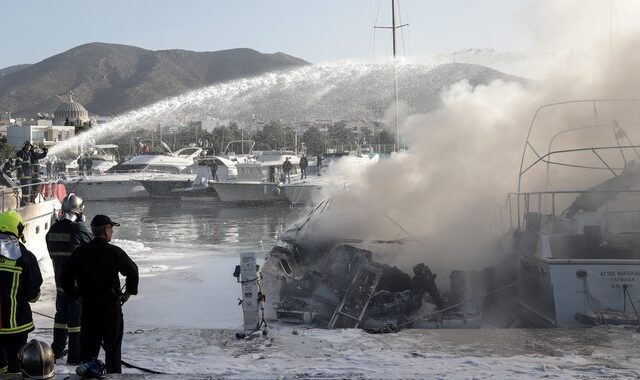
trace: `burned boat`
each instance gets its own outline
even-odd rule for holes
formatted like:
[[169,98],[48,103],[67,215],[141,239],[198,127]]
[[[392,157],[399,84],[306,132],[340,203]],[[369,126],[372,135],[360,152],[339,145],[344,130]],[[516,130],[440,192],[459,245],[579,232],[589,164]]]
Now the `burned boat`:
[[480,304],[449,307],[469,295],[470,289],[478,285],[469,281],[469,273],[455,272],[450,276],[452,288],[446,295],[441,293],[436,284],[436,275],[426,263],[416,263],[408,273],[385,262],[380,248],[407,244],[411,244],[411,238],[405,234],[400,233],[398,238],[390,240],[364,240],[349,238],[329,238],[324,233],[319,239],[314,227],[331,208],[341,208],[334,197],[318,204],[306,217],[290,226],[283,232],[266,259],[261,271],[262,292],[266,295],[265,319],[278,321],[309,324],[325,328],[368,328],[377,329],[388,326],[435,327],[478,327],[482,317]]
[[[559,103],[540,107],[533,118],[522,156],[517,192],[508,195],[507,206],[510,231],[506,236],[511,250],[510,271],[517,275],[518,286],[514,288],[513,299],[525,317],[541,325],[571,327],[587,324],[638,324],[640,307],[640,210],[637,206],[640,194],[640,147],[632,142],[638,135],[638,100],[593,100]],[[541,144],[536,142],[536,132],[546,140],[551,142]],[[567,125],[567,121],[577,121],[577,125]],[[559,146],[562,141],[571,143],[567,146]],[[562,127],[549,130],[556,123]]]

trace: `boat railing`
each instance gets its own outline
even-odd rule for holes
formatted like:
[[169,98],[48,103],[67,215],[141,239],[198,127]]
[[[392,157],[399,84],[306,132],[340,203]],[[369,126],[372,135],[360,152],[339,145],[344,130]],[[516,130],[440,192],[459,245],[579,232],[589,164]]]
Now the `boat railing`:
[[[64,185],[55,181],[46,180],[27,184],[0,188],[2,192],[2,199],[0,203],[0,213],[11,209],[16,209],[25,205],[45,201],[57,199],[57,186],[64,186]],[[28,202],[26,202],[27,196],[28,198]]]
[[[544,217],[551,217],[555,219],[560,217],[564,217],[569,207],[572,206],[577,198],[584,195],[589,196],[601,197],[603,201],[601,207],[605,207],[611,201],[615,200],[624,194],[631,195],[635,194],[640,196],[640,190],[634,189],[627,189],[623,190],[564,190],[510,193],[507,195],[502,214],[499,222],[502,227],[503,234],[507,229],[519,231],[525,229],[525,220],[530,223],[535,222],[538,226],[542,224]],[[608,213],[619,212],[606,209]]]
[[[509,220],[508,226],[522,229],[524,216],[529,214],[538,201],[539,206],[537,212],[543,214],[543,206],[553,215],[557,215],[556,208],[571,205],[577,196],[598,193],[602,198],[607,193],[636,192],[637,183],[628,186],[623,177],[638,177],[635,173],[640,170],[640,145],[635,145],[625,128],[636,131],[640,123],[621,110],[635,109],[640,102],[636,97],[627,99],[595,99],[560,102],[543,105],[536,110],[531,120],[523,149],[518,175],[517,192],[508,194],[505,207]],[[569,170],[573,170],[581,176],[586,172],[595,173],[610,173],[611,178],[617,178],[619,183],[617,188],[605,188],[597,186],[581,191],[570,188],[565,191],[556,190],[531,192],[526,188],[528,183],[539,185],[546,174],[544,190],[560,188],[551,183],[551,168],[564,168],[563,178],[570,178]],[[570,120],[580,120],[580,124],[561,128],[554,134],[550,134],[557,120],[559,116],[566,116],[567,112],[560,110],[571,108],[576,117]],[[561,149],[554,147],[562,141],[581,141],[582,146],[568,149]],[[556,119],[551,119],[552,123],[548,123],[546,118],[540,115],[547,112]],[[574,197],[563,202],[559,202],[559,197]],[[575,135],[578,140],[566,140],[571,135]],[[541,136],[546,142],[542,145],[537,141]],[[561,113],[555,114],[551,111],[559,109]],[[618,119],[617,115],[623,116],[622,122]],[[579,140],[588,136],[590,140]],[[536,131],[542,126],[542,131]]]

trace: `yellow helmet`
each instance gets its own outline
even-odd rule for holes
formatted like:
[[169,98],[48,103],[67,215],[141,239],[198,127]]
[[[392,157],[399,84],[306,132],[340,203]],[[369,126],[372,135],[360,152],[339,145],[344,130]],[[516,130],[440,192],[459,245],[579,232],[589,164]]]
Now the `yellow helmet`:
[[19,238],[25,243],[25,238],[23,232],[25,226],[23,220],[21,216],[17,211],[13,210],[9,210],[4,212],[0,213],[0,233],[5,233],[13,235]]

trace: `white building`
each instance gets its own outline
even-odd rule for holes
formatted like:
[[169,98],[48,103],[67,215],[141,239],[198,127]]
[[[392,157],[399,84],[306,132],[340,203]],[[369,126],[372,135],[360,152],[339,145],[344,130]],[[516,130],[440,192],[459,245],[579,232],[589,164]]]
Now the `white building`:
[[53,145],[57,142],[67,140],[75,135],[75,126],[66,126],[52,125],[52,120],[37,120],[35,125],[30,123],[23,125],[12,125],[7,127],[7,143],[17,149],[21,149],[26,140],[30,140],[35,144],[43,144],[47,146]]

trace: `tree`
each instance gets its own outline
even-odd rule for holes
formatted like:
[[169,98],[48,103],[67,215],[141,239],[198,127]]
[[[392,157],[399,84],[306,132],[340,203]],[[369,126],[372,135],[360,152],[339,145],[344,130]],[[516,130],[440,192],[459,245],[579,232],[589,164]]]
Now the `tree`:
[[306,146],[307,150],[307,154],[313,156],[317,156],[322,154],[324,150],[324,137],[319,128],[314,126],[315,127],[311,127],[305,131],[302,137],[302,141]]
[[12,145],[7,144],[7,139],[5,136],[1,136],[0,139],[0,161],[3,162],[7,160],[15,157],[16,153],[15,149],[11,146]]
[[281,146],[283,138],[284,129],[280,123],[275,121],[271,121],[264,125],[263,129],[257,133],[255,138],[256,144],[256,149],[275,149]]
[[75,128],[75,133],[76,135],[81,133],[89,129],[90,129],[91,126],[89,122],[86,122],[82,123],[76,123]]
[[385,145],[390,145],[394,144],[394,139],[392,135],[388,132],[385,130],[381,130],[378,136],[378,144]]

